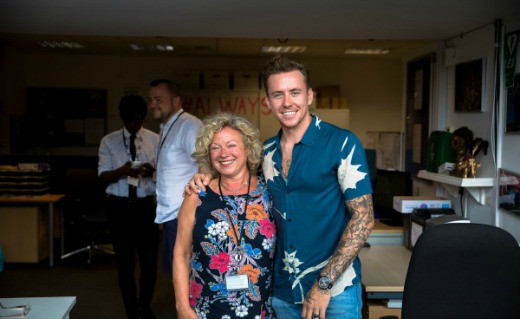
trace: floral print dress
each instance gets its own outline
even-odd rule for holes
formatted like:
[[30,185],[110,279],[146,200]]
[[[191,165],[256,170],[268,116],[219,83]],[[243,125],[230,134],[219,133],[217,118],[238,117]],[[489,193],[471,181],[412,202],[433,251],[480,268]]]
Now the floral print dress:
[[[259,182],[256,190],[244,195],[220,195],[207,188],[207,193],[199,193],[200,200],[196,212],[193,233],[192,255],[190,277],[190,304],[195,310],[199,318],[216,319],[247,318],[255,319],[276,318],[271,307],[272,277],[273,258],[276,239],[276,230],[271,210],[271,201],[265,185]],[[226,277],[237,275],[248,275],[249,283],[248,289],[236,290],[226,290]]]

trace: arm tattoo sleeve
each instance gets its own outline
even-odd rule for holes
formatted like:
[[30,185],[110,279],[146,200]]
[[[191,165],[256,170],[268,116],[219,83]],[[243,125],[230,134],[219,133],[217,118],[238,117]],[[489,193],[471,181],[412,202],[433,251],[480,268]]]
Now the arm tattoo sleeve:
[[334,282],[340,277],[353,261],[366,241],[374,225],[373,206],[372,197],[370,193],[345,202],[351,216],[351,219],[347,225],[330,260],[320,273],[326,275]]

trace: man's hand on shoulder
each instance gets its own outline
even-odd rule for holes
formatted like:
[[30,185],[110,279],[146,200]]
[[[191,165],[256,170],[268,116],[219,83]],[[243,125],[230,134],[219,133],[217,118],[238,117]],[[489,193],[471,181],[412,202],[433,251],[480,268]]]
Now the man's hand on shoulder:
[[199,191],[200,190],[204,192],[206,191],[206,186],[210,184],[209,183],[211,179],[211,174],[197,173],[188,181],[189,182],[185,185],[184,190],[183,197],[191,195],[193,193],[198,193]]

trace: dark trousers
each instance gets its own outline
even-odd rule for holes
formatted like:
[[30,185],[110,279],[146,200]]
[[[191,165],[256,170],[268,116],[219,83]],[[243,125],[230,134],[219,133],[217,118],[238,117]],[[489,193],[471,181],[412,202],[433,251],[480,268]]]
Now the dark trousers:
[[[157,277],[159,237],[158,225],[154,223],[156,207],[152,196],[140,199],[130,203],[127,197],[108,196],[107,201],[107,207],[108,221],[111,228],[111,232],[118,272],[119,284],[128,318],[153,318],[150,307]],[[139,281],[139,294],[138,292],[135,278],[136,258],[136,252],[139,263],[140,272]]]

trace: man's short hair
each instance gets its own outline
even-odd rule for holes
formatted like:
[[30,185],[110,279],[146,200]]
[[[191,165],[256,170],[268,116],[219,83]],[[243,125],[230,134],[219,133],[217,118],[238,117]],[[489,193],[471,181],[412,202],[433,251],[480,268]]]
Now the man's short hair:
[[268,86],[267,88],[268,79],[271,75],[288,72],[295,71],[300,71],[304,78],[306,88],[310,88],[309,81],[309,72],[307,68],[300,62],[285,55],[276,55],[267,61],[264,66],[261,73],[263,85],[265,90],[266,94],[268,93]]
[[126,119],[130,119],[134,118],[139,119],[145,119],[147,112],[147,104],[145,100],[141,96],[133,95],[128,95],[123,97],[122,97],[119,103],[119,113],[121,118]]
[[179,84],[173,81],[166,79],[157,79],[159,80],[154,80],[150,82],[150,86],[152,87],[156,87],[162,84],[166,84],[165,85],[170,92],[174,97],[176,96],[181,97],[181,92]]

